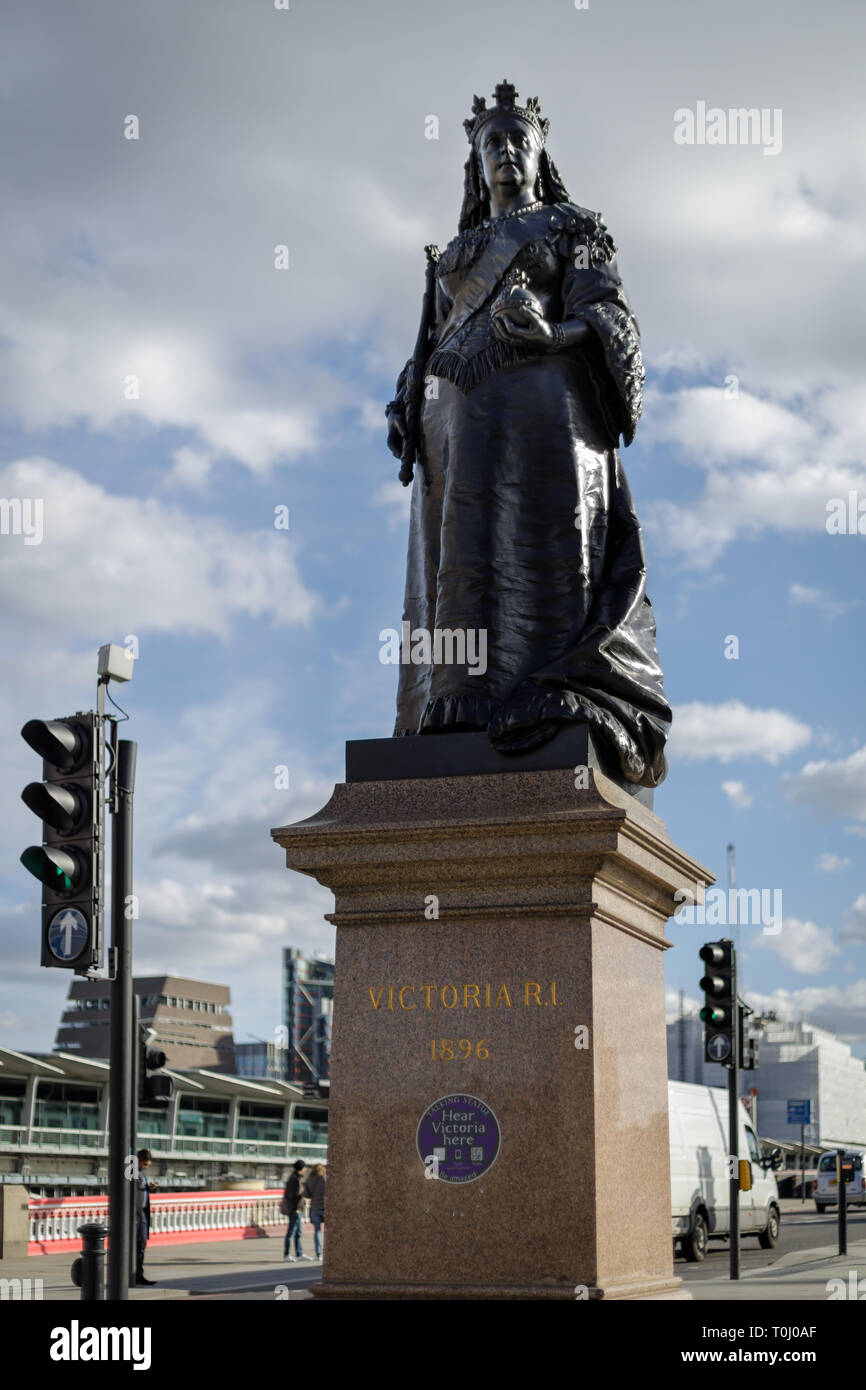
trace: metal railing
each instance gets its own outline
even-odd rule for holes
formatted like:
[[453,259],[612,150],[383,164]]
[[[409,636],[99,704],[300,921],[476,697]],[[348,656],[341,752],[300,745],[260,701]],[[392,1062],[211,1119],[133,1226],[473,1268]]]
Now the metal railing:
[[[267,1159],[279,1164],[287,1164],[297,1158],[325,1161],[327,1152],[327,1144],[239,1138],[235,1139],[139,1132],[138,1139],[141,1145],[162,1156],[248,1159]],[[0,1125],[0,1148],[26,1152],[34,1150],[55,1149],[64,1152],[108,1152],[107,1132],[103,1130],[35,1127]]]
[[[287,1220],[280,1212],[282,1189],[270,1189],[265,1191],[235,1192],[151,1193],[151,1240],[167,1242],[193,1241],[210,1232],[243,1232],[278,1226]],[[38,1253],[41,1247],[58,1248],[60,1242],[80,1242],[77,1232],[82,1223],[108,1220],[108,1197],[56,1198],[31,1197],[29,1204],[29,1238],[31,1253]]]

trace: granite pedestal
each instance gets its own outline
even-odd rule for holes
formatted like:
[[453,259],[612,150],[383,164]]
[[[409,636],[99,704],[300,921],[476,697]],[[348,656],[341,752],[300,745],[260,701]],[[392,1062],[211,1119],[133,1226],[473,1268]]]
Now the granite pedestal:
[[[328,805],[310,819],[272,832],[290,866],[334,890],[337,933],[324,1278],[316,1297],[360,1299],[628,1299],[682,1297],[672,1266],[663,954],[665,922],[676,909],[675,892],[713,881],[708,871],[672,843],[654,811],[603,775],[588,734],[573,729],[560,745],[563,767],[535,766],[504,757],[502,770],[473,771],[489,746],[483,734],[380,741],[406,745],[401,778],[390,763],[375,780],[375,748],[349,745],[348,768],[369,778],[338,784]],[[455,1182],[434,1177],[416,1142],[419,1120],[433,1101],[455,1095],[477,1098],[495,1117],[502,1139],[494,1162],[476,1179]],[[414,776],[412,760],[431,759],[435,742],[468,737],[460,774]],[[582,736],[584,757],[570,761]]]

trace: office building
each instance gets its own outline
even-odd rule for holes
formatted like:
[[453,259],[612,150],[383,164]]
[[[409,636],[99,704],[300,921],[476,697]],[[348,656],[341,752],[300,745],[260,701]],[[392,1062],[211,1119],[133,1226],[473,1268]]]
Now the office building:
[[[154,1031],[149,1045],[163,1049],[170,1069],[201,1068],[234,1073],[235,1063],[229,987],[167,975],[134,978],[133,990],[139,1001],[140,1021]],[[55,1040],[55,1050],[94,1059],[108,1059],[110,1055],[110,985],[106,981],[76,979],[72,981]]]
[[285,948],[283,952],[283,1040],[288,1052],[288,1074],[285,1079],[296,1084],[315,1083],[329,1079],[329,1068],[334,980],[334,961],[320,954],[309,956],[294,948]]

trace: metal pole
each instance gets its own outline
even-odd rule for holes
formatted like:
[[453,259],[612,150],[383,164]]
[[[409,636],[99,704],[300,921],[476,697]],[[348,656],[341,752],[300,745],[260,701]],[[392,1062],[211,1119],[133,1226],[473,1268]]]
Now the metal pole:
[[[738,1096],[739,1082],[739,1059],[738,1055],[739,1027],[735,1027],[734,1032],[732,1061],[729,1070],[729,1152],[733,1159],[734,1174],[730,1181],[730,1278],[737,1281],[740,1276],[739,1207],[739,1100]],[[735,1002],[735,1008],[739,1009],[739,1004]]]
[[806,1201],[805,1191],[805,1124],[801,1124],[801,1204]]
[[119,740],[113,778],[115,793],[115,809],[112,843],[112,945],[114,969],[110,995],[110,1075],[109,1079],[110,1129],[109,1160],[109,1212],[110,1228],[108,1298],[114,1302],[128,1299],[129,1273],[130,1209],[132,1186],[126,1163],[131,1125],[131,1087],[133,1040],[132,1000],[132,926],[126,907],[132,891],[133,836],[133,796],[137,747],[133,741]]
[[[137,1153],[139,1063],[140,998],[133,992],[132,1002],[133,1016],[132,1032],[133,1038],[131,1071],[130,1127],[129,1154],[134,1157]],[[137,1249],[138,1231],[137,1208],[138,1183],[137,1166],[132,1170],[136,1173],[130,1205],[129,1281],[134,1286],[137,1272]]]
[[[732,905],[735,900],[732,893],[737,887],[736,853],[734,844],[729,843],[727,847],[728,908],[729,918],[732,911]],[[740,945],[740,930],[739,911],[737,911],[736,917],[734,942],[739,967]],[[738,989],[739,987],[739,975],[738,977]]]
[[837,1152],[838,1221],[838,1235],[839,1255],[847,1255],[847,1185],[844,1180],[843,1165],[846,1150],[840,1149]]

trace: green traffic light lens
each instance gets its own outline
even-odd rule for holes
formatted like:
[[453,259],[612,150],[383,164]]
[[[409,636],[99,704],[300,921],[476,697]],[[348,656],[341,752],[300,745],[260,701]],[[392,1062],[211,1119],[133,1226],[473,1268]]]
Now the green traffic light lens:
[[48,849],[32,846],[22,853],[20,861],[46,888],[62,896],[69,895],[75,891],[81,878],[80,865],[76,858],[65,850],[58,848]]
[[700,1010],[700,1017],[703,1022],[715,1025],[723,1023],[726,1018],[726,1011],[709,1007],[705,1007]]

